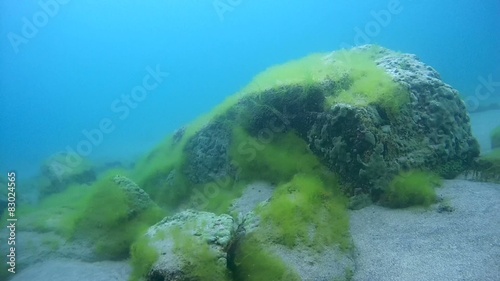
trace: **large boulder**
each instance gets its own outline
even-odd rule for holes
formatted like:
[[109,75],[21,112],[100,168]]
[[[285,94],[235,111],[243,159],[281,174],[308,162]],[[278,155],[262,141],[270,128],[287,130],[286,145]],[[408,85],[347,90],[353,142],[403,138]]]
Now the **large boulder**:
[[399,53],[372,45],[359,47],[349,51],[341,51],[322,56],[310,57],[269,70],[257,77],[253,83],[244,90],[239,99],[224,112],[214,116],[209,124],[196,132],[185,148],[186,155],[185,170],[187,179],[192,183],[201,184],[212,182],[220,177],[239,177],[241,168],[234,160],[234,147],[238,145],[230,128],[241,127],[264,146],[277,135],[292,131],[306,142],[312,152],[332,171],[339,175],[351,195],[358,191],[371,195],[377,200],[392,177],[402,170],[417,169],[433,170],[446,178],[452,178],[469,168],[479,153],[479,146],[471,132],[469,116],[457,90],[442,81],[436,70],[420,61],[415,55]]

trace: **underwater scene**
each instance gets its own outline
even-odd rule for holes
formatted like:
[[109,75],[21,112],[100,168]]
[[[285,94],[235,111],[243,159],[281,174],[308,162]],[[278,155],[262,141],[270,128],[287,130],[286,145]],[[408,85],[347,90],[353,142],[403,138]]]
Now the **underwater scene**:
[[432,0],[300,0],[171,0],[87,1],[53,0],[23,1],[3,0],[0,9],[0,281],[500,281],[500,1]]

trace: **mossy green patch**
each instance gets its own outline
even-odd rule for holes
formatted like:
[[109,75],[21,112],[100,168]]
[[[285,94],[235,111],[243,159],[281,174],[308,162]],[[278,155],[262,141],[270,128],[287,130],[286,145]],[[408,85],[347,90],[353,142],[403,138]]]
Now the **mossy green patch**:
[[491,148],[493,149],[500,148],[500,126],[498,126],[492,131],[490,136],[491,144]]
[[371,46],[370,48],[351,50],[342,50],[328,54],[324,53],[312,54],[303,58],[269,68],[255,77],[250,84],[240,92],[239,96],[262,93],[268,90],[293,85],[315,85],[326,81],[330,86],[330,93],[326,93],[327,108],[337,103],[344,103],[357,106],[377,105],[384,109],[391,116],[398,114],[402,106],[409,102],[409,93],[398,84],[381,68],[376,65],[375,60],[383,54],[383,49],[377,46]]
[[75,216],[74,221],[73,235],[83,236],[94,241],[95,249],[96,253],[105,258],[112,259],[117,259],[127,257],[129,253],[129,247],[141,232],[145,231],[151,225],[163,218],[164,212],[156,206],[152,205],[145,209],[138,212],[130,212],[132,205],[131,199],[126,193],[113,179],[114,175],[109,175],[98,181],[92,188],[80,213]]
[[435,191],[435,187],[441,185],[441,179],[433,173],[423,171],[413,170],[412,171],[402,172],[393,179],[387,188],[382,202],[386,205],[392,208],[403,208],[417,205],[428,206],[436,202],[437,196]]
[[238,250],[238,254],[234,261],[234,274],[235,280],[246,281],[259,281],[263,280],[274,281],[297,281],[301,280],[299,275],[295,272],[293,268],[288,268],[280,258],[273,255],[267,251],[265,247],[263,247],[259,240],[252,236],[247,236],[242,242]]
[[284,134],[276,133],[264,141],[262,139],[251,137],[240,127],[235,127],[233,135],[233,144],[231,150],[231,154],[233,161],[239,169],[239,178],[247,181],[262,180],[277,184],[291,180],[294,175],[298,173],[309,173],[319,171],[323,166],[315,155],[309,150],[306,142],[298,137],[295,133],[291,131]]
[[[193,237],[191,233],[186,233],[178,227],[171,229],[171,234],[175,244],[174,252],[183,259],[186,266],[183,271],[187,274],[185,280],[202,281],[227,281],[231,280],[229,271],[227,269],[225,264],[221,264],[218,260],[218,257],[216,253],[205,241],[201,241]],[[188,228],[190,226],[183,226]]]
[[131,281],[139,281],[146,277],[159,257],[159,254],[154,247],[151,246],[147,237],[143,236],[132,244],[130,252],[131,259],[131,263],[133,270],[131,275],[129,279]]
[[20,227],[26,230],[41,232],[54,232],[66,238],[70,237],[74,231],[74,219],[82,210],[89,195],[89,186],[85,185],[72,185],[63,191],[44,198],[38,204],[22,206],[18,211],[18,215],[23,217],[23,220],[20,220]]
[[490,161],[490,162],[499,164],[500,166],[500,149],[496,149],[487,154],[482,156],[481,159]]
[[357,51],[339,51],[332,57],[339,69],[348,74],[351,82],[349,86],[337,92],[334,92],[326,98],[330,106],[337,103],[344,103],[356,106],[378,105],[385,109],[388,114],[393,115],[397,115],[403,105],[409,102],[409,96],[408,92],[395,82],[392,79],[384,70],[377,66],[371,52]]
[[271,202],[258,210],[264,222],[271,227],[270,236],[273,241],[290,247],[295,247],[298,243],[320,249],[324,246],[338,244],[344,251],[350,247],[349,220],[346,209],[348,201],[342,194],[336,178],[330,174],[318,175],[296,174],[290,182],[282,184],[275,190]]
[[192,197],[190,208],[203,211],[211,212],[217,214],[217,215],[229,213],[233,201],[241,196],[246,185],[247,184],[243,181],[236,182],[228,178],[226,182],[215,182],[208,183],[196,188]]
[[495,182],[500,183],[500,148],[494,150],[488,154],[480,157],[478,162],[478,166],[476,169],[480,174],[480,180]]
[[[138,211],[133,211],[133,200],[114,180],[117,171],[112,171],[91,186],[83,185],[72,185],[63,191],[44,198],[39,204],[21,207],[18,211],[19,216],[23,216],[23,220],[19,222],[22,229],[40,232],[53,232],[67,239],[91,239],[95,247],[94,251],[103,258],[112,259],[126,258],[129,253],[129,247],[140,233],[159,220],[164,217],[164,211],[152,204],[148,207]],[[57,244],[47,241],[54,249],[58,248]]]
[[[18,210],[18,214],[24,217],[19,223],[23,229],[38,232],[53,232],[65,238],[70,238],[75,231],[75,218],[81,214],[87,203],[93,189],[92,185],[82,184],[69,184],[65,189],[60,192],[44,197],[38,202],[34,204],[23,204]],[[110,170],[109,174],[122,174],[123,170]]]
[[141,159],[134,170],[132,177],[151,197],[159,205],[166,208],[173,209],[184,199],[188,197],[189,191],[189,186],[186,179],[180,171],[185,159],[184,148],[189,138],[186,134],[192,134],[186,130],[181,133],[175,134],[169,137],[152,151],[145,157]]

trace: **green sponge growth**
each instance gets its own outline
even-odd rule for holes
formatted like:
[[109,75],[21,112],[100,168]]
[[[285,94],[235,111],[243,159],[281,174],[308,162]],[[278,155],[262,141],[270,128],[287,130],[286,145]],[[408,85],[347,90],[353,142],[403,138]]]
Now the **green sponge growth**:
[[417,205],[428,206],[436,202],[437,196],[435,191],[435,187],[440,186],[442,181],[439,177],[431,173],[422,171],[412,170],[413,171],[402,172],[393,179],[385,192],[382,202],[389,207],[394,208],[404,208]]

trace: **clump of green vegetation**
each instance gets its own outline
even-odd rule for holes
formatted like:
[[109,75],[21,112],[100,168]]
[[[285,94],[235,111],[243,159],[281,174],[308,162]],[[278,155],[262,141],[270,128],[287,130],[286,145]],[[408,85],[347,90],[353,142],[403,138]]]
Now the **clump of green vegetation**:
[[390,115],[395,115],[399,112],[401,107],[409,102],[409,96],[406,90],[396,83],[392,79],[385,71],[375,64],[372,52],[367,51],[338,51],[334,57],[336,65],[340,65],[342,70],[348,73],[351,83],[349,87],[341,90],[340,93],[334,93],[326,98],[330,106],[337,103],[344,103],[357,106],[379,105],[387,111]]
[[500,148],[500,126],[497,126],[491,133],[490,139],[491,141],[491,148],[494,149]]
[[[228,177],[225,182],[213,182],[205,184],[200,187],[196,187],[195,194],[191,197],[194,198],[192,202],[193,204],[188,207],[190,208],[214,213],[218,215],[223,214],[228,214],[232,205],[233,200],[241,196],[247,184],[243,181],[236,182]],[[203,198],[197,198],[197,196],[202,196]],[[204,201],[199,202],[200,199]]]
[[437,196],[435,191],[435,187],[440,186],[442,182],[440,178],[434,174],[428,172],[413,170],[412,171],[402,172],[393,179],[387,188],[382,202],[386,205],[392,208],[403,208],[417,205],[428,206],[436,202]]
[[479,158],[477,170],[481,173],[481,180],[495,182],[500,182],[500,149],[496,149],[489,153]]
[[[256,138],[250,136],[240,127],[236,127],[233,136],[233,145],[231,153],[234,162],[238,164],[239,169],[239,178],[246,181],[264,180],[278,185],[271,202],[260,209],[260,214],[264,220],[274,227],[269,234],[275,242],[291,247],[299,242],[320,248],[325,245],[337,243],[345,250],[350,246],[348,224],[347,207],[348,201],[342,193],[336,177],[330,173],[328,173],[317,157],[309,150],[307,144],[292,131],[285,133],[275,134],[269,142],[263,143]],[[311,239],[309,233],[312,229],[314,234]]]
[[143,236],[133,243],[130,250],[131,262],[133,270],[129,280],[132,281],[139,281],[143,279],[148,274],[159,257],[159,253],[149,243],[147,236]]
[[150,226],[160,220],[164,216],[164,212],[154,204],[139,212],[130,212],[133,205],[132,200],[120,186],[113,179],[114,175],[108,175],[92,186],[84,205],[79,214],[75,215],[72,222],[72,232],[73,236],[79,235],[94,241],[95,249],[96,253],[105,258],[112,259],[117,259],[127,257],[129,253],[130,246],[137,237]]
[[238,250],[238,254],[234,261],[234,276],[236,280],[247,281],[275,280],[278,281],[297,281],[301,280],[299,275],[291,268],[287,267],[280,258],[274,256],[268,252],[254,236],[249,236],[244,239]]
[[259,93],[274,88],[292,85],[312,85],[325,80],[334,85],[332,92],[327,94],[327,106],[330,107],[337,103],[344,103],[359,106],[378,105],[385,109],[389,115],[396,115],[404,104],[409,102],[408,92],[398,84],[382,69],[376,65],[375,61],[383,52],[380,47],[374,46],[360,50],[342,50],[330,54],[324,53],[313,54],[306,57],[269,68],[255,77],[250,84],[241,91],[239,96],[251,93]]
[[89,195],[89,186],[85,185],[72,185],[63,191],[44,198],[37,205],[26,205],[21,207],[18,211],[19,216],[24,218],[19,222],[22,229],[40,232],[54,232],[66,238],[70,237],[74,231],[74,225],[73,221],[75,216],[81,212]]
[[319,249],[327,245],[338,244],[340,248],[346,250],[350,247],[349,230],[349,218],[346,210],[348,201],[341,193],[340,188],[335,177],[327,174],[319,175],[296,174],[290,182],[278,186],[270,203],[262,207],[259,212],[264,222],[268,222],[272,227],[269,234],[274,241],[292,248],[299,243]]
[[490,161],[490,162],[495,164],[500,165],[500,149],[496,149],[481,157],[480,159]]
[[[85,208],[93,189],[92,185],[80,184],[71,184],[62,191],[43,198],[35,204],[24,204],[17,210],[19,215],[23,216],[23,220],[19,222],[21,227],[26,230],[38,232],[53,232],[69,240],[75,231],[75,218],[81,214]],[[109,174],[121,174],[122,170],[112,170]]]
[[230,281],[230,275],[225,265],[221,265],[218,261],[218,256],[205,241],[201,241],[195,238],[189,233],[185,233],[178,227],[171,229],[171,232],[175,245],[174,252],[185,260],[186,267],[183,271],[187,274],[186,280]]
[[247,181],[258,180],[264,180],[276,184],[290,181],[296,173],[313,173],[322,169],[322,165],[318,159],[308,148],[306,142],[298,137],[294,132],[290,132],[283,134],[275,133],[269,143],[264,143],[255,138],[250,136],[240,127],[235,127],[233,135],[233,145],[231,149],[231,155],[233,160],[238,166],[240,170],[239,178]]
[[[183,198],[187,197],[188,191],[188,186],[187,181],[180,171],[180,169],[185,161],[184,148],[189,137],[185,135],[189,132],[184,132],[181,136],[175,137],[175,135],[170,136],[162,143],[158,146],[138,163],[133,173],[132,177],[151,197],[154,201],[161,205],[166,207],[170,206],[174,206]],[[167,179],[170,174],[172,179],[170,183],[173,187],[166,186]]]

